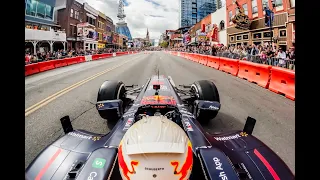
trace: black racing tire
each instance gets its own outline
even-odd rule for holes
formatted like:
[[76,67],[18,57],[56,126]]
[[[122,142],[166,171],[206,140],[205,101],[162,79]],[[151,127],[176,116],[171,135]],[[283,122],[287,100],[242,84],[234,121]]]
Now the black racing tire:
[[[97,97],[97,103],[98,101],[102,101],[111,100],[120,99],[124,102],[126,89],[124,83],[120,81],[111,81],[107,80],[100,86]],[[118,120],[119,118],[117,110],[111,110],[105,111],[107,110],[103,111],[98,111],[100,116],[103,118],[109,120],[107,121],[112,121],[114,122]],[[124,107],[121,108],[124,109]]]
[[[215,101],[219,102],[220,104],[220,99],[219,95],[218,90],[214,83],[210,81],[206,80],[195,81],[191,86],[191,91],[195,92],[198,100]],[[200,123],[205,124],[209,123],[210,121],[211,120],[217,116],[218,112],[208,111],[202,111],[200,115],[199,115],[197,119],[200,120]]]

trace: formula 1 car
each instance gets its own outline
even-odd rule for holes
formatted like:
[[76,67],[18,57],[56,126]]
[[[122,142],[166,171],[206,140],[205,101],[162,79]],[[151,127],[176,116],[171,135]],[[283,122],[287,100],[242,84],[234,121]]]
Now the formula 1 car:
[[[123,82],[111,81],[105,81],[99,88],[96,107],[101,117],[115,123],[114,128],[107,134],[98,134],[81,130],[74,130],[68,115],[60,119],[65,135],[44,149],[26,169],[26,179],[86,179],[91,180],[114,179],[121,179],[118,161],[118,148],[123,136],[130,127],[144,116],[165,116],[180,126],[185,132],[192,144],[193,163],[190,180],[195,179],[247,180],[254,179],[261,180],[294,179],[294,175],[283,161],[269,147],[252,135],[253,130],[256,120],[248,116],[244,130],[210,134],[203,131],[202,124],[207,123],[217,115],[221,107],[218,91],[214,83],[206,80],[197,81],[190,85],[176,86],[171,77],[155,75],[149,79],[143,87],[125,86]],[[179,178],[179,172],[174,172]],[[158,179],[154,177],[150,179]]]

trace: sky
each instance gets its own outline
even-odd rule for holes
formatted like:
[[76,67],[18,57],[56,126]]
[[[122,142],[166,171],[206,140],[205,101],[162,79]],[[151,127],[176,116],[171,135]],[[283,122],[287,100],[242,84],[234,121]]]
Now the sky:
[[[124,6],[124,11],[126,15],[125,21],[126,21],[131,33],[133,38],[146,38],[147,27],[149,31],[149,35],[151,39],[159,39],[161,34],[166,31],[164,30],[170,29],[174,30],[178,28],[179,16],[179,0],[124,0],[125,8]],[[87,2],[91,6],[113,19],[114,23],[118,22],[117,14],[118,10],[118,4],[119,0],[76,0],[79,2]]]

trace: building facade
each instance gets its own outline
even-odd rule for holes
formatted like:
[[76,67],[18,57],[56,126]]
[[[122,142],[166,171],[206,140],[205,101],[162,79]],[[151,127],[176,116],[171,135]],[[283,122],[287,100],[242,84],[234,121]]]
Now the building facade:
[[[219,44],[227,45],[227,38],[226,21],[226,7],[225,5],[221,5],[219,9],[215,12],[211,14],[211,22],[213,26],[218,28],[218,37],[216,41],[215,41],[211,39],[213,43],[214,44],[218,43]],[[213,33],[215,33],[214,31]]]
[[106,47],[112,47],[113,45],[113,34],[115,31],[115,24],[114,26],[113,21],[110,17],[106,16]]
[[179,18],[180,16],[180,21],[179,23],[180,27],[190,26],[194,25],[202,19],[213,12],[215,12],[217,8],[217,0],[182,0],[180,1],[180,5],[179,7],[180,11]]
[[64,49],[66,40],[66,34],[63,30],[62,32],[59,24],[57,24],[57,18],[54,17],[56,5],[56,0],[25,0],[25,41],[26,41],[25,45],[26,51],[34,54],[38,51],[42,52],[45,51],[53,51],[59,49]]
[[58,23],[62,26],[60,27],[66,31],[67,41],[67,48],[65,49],[74,49],[83,48],[83,43],[77,39],[77,24],[82,23],[83,19],[83,4],[80,3],[75,0],[57,0],[57,2],[59,2],[60,7],[58,11],[57,9],[57,13]]
[[98,11],[92,7],[87,3],[85,3],[83,4],[84,10],[84,23],[78,24],[77,29],[78,37],[83,43],[84,50],[85,49],[97,50],[98,48],[98,42],[97,25],[97,21],[99,13],[99,11]]
[[[229,45],[252,44],[266,44],[271,42],[271,36],[272,38],[273,46],[280,46],[284,49],[287,49],[294,45],[295,25],[295,0],[274,0],[275,4],[275,7],[272,7],[271,0],[239,0],[238,3],[244,8],[244,12],[251,20],[250,30],[243,30],[235,28],[235,27],[231,20],[233,16],[239,13],[238,10],[232,0],[226,0],[227,34],[228,38],[227,41]],[[273,28],[270,32],[270,28],[265,26],[265,16],[264,7],[267,6],[274,11]]]
[[98,35],[98,49],[104,49],[105,47],[107,38],[106,33],[106,15],[100,12],[99,13],[97,21],[97,28],[96,28]]

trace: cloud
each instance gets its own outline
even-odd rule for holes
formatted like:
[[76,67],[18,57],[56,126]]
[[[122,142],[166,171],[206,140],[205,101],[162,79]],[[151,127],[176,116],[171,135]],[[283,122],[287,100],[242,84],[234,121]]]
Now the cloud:
[[[179,5],[179,0],[124,0],[124,9],[126,16],[126,21],[130,30],[131,34],[133,38],[144,38],[148,27],[150,38],[154,39],[158,39],[163,32],[168,29],[177,29],[179,20],[179,13],[178,9]],[[76,0],[81,3],[86,2],[91,6],[113,19],[114,23],[118,22],[117,14],[118,10],[118,0]]]

